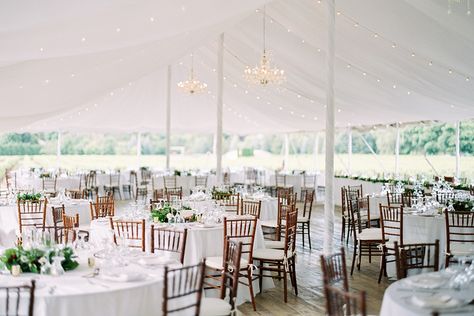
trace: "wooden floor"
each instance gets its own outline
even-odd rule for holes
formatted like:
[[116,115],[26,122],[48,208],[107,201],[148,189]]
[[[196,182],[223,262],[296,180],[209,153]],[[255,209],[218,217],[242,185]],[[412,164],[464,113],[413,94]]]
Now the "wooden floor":
[[[322,286],[322,278],[320,266],[320,257],[322,250],[324,230],[323,204],[318,204],[313,207],[311,231],[312,239],[312,250],[310,251],[307,243],[303,249],[301,242],[301,235],[298,235],[297,248],[297,265],[296,269],[299,294],[297,298],[289,289],[288,303],[284,303],[283,298],[282,282],[275,280],[275,288],[256,295],[257,312],[254,312],[250,303],[243,304],[238,307],[239,315],[325,315],[325,304]],[[375,257],[370,264],[363,258],[360,271],[355,270],[353,275],[350,279],[350,289],[356,291],[365,290],[367,294],[368,314],[375,315],[379,314],[384,291],[389,284],[388,280],[383,280],[381,284],[377,284],[379,264],[379,257]],[[340,214],[340,209],[336,209],[336,220],[334,238],[334,244],[341,247],[340,236],[341,227]],[[349,275],[353,249],[351,240],[345,247]]]

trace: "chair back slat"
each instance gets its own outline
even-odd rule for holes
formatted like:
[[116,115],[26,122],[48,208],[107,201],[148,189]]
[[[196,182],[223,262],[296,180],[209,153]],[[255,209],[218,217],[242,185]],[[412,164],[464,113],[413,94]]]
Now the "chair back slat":
[[11,286],[4,286],[0,285],[0,299],[4,305],[2,309],[1,314],[7,316],[12,315],[19,316],[17,315],[33,316],[34,311],[34,307],[36,284],[36,280],[31,280],[31,283],[21,285]]
[[127,242],[129,248],[138,248],[145,252],[145,220],[136,221],[120,220],[114,219],[110,216],[110,226],[114,233],[114,241],[117,245],[117,239],[122,239]]
[[[231,240],[242,243],[242,248],[241,253],[250,264],[253,260],[253,251],[255,238],[255,234],[257,225],[257,218],[253,216],[250,218],[238,218],[228,219],[226,216],[224,219],[224,241]],[[224,242],[224,252],[227,246]]]
[[24,227],[44,227],[46,218],[47,199],[33,200],[24,200],[18,199],[17,202],[18,211],[19,231],[21,235]]
[[164,316],[170,315],[171,314],[178,315],[182,314],[184,310],[192,310],[195,316],[199,316],[200,312],[201,300],[205,270],[205,260],[197,265],[186,266],[174,269],[165,266],[163,298],[163,306],[162,311]]
[[261,208],[261,201],[246,200],[242,199],[241,198],[240,205],[239,215],[250,215],[254,216],[259,219],[260,218]]
[[418,270],[430,268],[437,272],[439,268],[439,240],[436,240],[435,243],[426,243],[406,244],[402,246],[399,246],[397,241],[394,242],[395,256],[397,272],[397,278],[400,279],[407,277],[409,270],[417,269]]
[[178,230],[160,227],[156,227],[153,225],[151,225],[150,248],[151,253],[154,253],[156,250],[161,251],[170,252],[179,254],[180,263],[184,263],[184,259],[186,246],[187,236],[187,229],[182,230]]
[[308,189],[310,190],[306,190],[306,192],[304,202],[303,213],[303,217],[307,217],[309,220],[311,217],[312,208],[315,194],[315,189]]
[[398,241],[399,245],[403,246],[403,206],[386,206],[379,204],[382,235],[383,240],[387,240]]
[[171,175],[173,176],[163,176],[163,181],[165,189],[168,188],[176,188],[177,186],[177,176],[175,175]]
[[286,217],[285,236],[284,243],[285,249],[284,247],[284,252],[287,258],[291,257],[295,255],[296,247],[297,225],[297,219],[298,215],[297,210],[292,210],[294,211],[287,212]]
[[366,292],[362,291],[355,293],[339,289],[339,288],[328,285],[327,284],[324,288],[326,300],[326,310],[328,315],[335,316],[347,316],[352,315],[365,316],[367,315],[366,306]]
[[226,242],[226,250],[224,253],[224,267],[222,275],[221,292],[221,299],[228,297],[231,306],[231,310],[234,310],[235,306],[235,300],[237,296],[237,293],[239,281],[239,273],[241,268],[240,265],[242,249],[242,242],[238,242],[231,240],[229,237]]
[[240,197],[240,193],[235,193],[237,194],[230,194],[222,197],[219,201],[222,205],[224,205],[226,211],[238,213],[240,210],[241,201]]
[[342,247],[339,253],[334,254],[325,256],[323,255],[320,256],[321,262],[321,266],[323,274],[323,284],[324,286],[328,285],[333,286],[337,284],[342,284],[342,289],[348,291],[349,287],[347,275],[346,261],[344,248]]

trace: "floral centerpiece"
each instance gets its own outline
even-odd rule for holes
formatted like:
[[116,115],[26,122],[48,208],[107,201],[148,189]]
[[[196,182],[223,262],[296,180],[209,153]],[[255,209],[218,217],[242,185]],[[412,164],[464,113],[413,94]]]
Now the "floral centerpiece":
[[25,249],[21,246],[14,248],[6,249],[0,259],[11,272],[13,266],[18,265],[20,266],[22,272],[27,273],[39,273],[42,265],[43,265],[47,259],[51,264],[55,256],[61,257],[65,258],[61,262],[62,268],[66,271],[74,270],[80,264],[72,258],[74,258],[74,250],[70,247],[66,247],[56,251],[50,251],[37,248]]
[[474,200],[454,200],[452,203],[452,205],[455,211],[461,211],[465,212],[474,211]]
[[17,197],[18,200],[27,201],[27,200],[32,201],[39,201],[42,197],[41,193],[21,193],[23,194],[18,194]]
[[220,200],[225,198],[231,195],[232,194],[232,190],[227,186],[222,186],[218,187],[213,187],[211,194],[212,195],[212,199],[216,200]]
[[[155,222],[166,223],[170,220],[169,219],[177,215],[178,211],[178,210],[172,207],[169,203],[165,203],[161,208],[151,210],[151,215],[153,219]],[[196,215],[192,212],[182,212],[183,218],[184,218],[186,222],[193,222],[197,221]],[[182,206],[181,210],[184,211],[192,211],[191,207],[187,206]]]

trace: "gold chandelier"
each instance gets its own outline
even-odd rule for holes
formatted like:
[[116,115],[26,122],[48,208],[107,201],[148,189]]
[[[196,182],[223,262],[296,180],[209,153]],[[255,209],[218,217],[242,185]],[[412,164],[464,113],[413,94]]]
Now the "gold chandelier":
[[192,94],[197,93],[204,92],[207,88],[207,84],[203,82],[202,82],[194,77],[194,69],[193,56],[191,53],[191,66],[189,76],[187,80],[183,81],[181,81],[177,84],[179,88],[180,88],[186,93]]
[[248,66],[246,68],[244,71],[244,78],[249,82],[255,84],[259,84],[265,86],[269,84],[273,84],[277,85],[281,84],[286,81],[284,70],[279,69],[271,64],[270,53],[267,52],[266,47],[266,17],[265,6],[263,12],[263,53],[259,64],[252,68]]

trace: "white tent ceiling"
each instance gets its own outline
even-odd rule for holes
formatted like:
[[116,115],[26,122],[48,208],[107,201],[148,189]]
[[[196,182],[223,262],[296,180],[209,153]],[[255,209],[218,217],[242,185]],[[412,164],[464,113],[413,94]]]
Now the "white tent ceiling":
[[[145,131],[164,132],[165,126],[166,65],[173,64],[171,131],[214,133],[216,122],[216,41],[218,34],[225,32],[224,75],[224,131],[234,133],[311,131],[324,129],[325,79],[326,3],[313,0],[290,1],[240,0],[163,1],[95,0],[72,2],[58,0],[36,1],[0,1],[0,131],[20,130],[123,131]],[[408,0],[402,1],[380,0],[338,0],[337,4],[336,49],[336,125],[340,127],[426,120],[461,120],[474,117],[474,15],[468,16],[460,5],[448,14],[446,0]],[[267,3],[267,44],[277,65],[286,71],[287,81],[280,89],[256,87],[247,83],[242,76],[245,65],[254,65],[260,57],[262,45],[262,13],[256,9]],[[186,79],[190,61],[190,52],[194,53],[196,75],[209,85],[209,93],[189,96],[178,90],[176,82]]]

